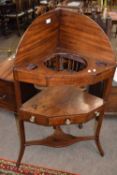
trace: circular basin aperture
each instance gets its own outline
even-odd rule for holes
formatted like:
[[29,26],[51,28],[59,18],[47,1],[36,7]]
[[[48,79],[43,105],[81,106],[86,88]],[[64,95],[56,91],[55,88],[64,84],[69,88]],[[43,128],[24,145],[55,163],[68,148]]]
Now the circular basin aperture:
[[50,56],[52,57],[50,57],[44,61],[44,65],[48,68],[52,70],[59,71],[78,72],[84,69],[85,67],[86,69],[87,63],[81,56],[79,56],[74,54],[62,53],[56,53],[52,55]]

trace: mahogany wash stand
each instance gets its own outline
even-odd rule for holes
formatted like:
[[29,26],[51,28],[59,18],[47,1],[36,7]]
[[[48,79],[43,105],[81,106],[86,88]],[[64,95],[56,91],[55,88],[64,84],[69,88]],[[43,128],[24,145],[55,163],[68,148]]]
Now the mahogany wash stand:
[[[79,14],[67,9],[56,9],[37,18],[26,31],[19,45],[16,56],[14,68],[14,73],[17,107],[20,138],[20,143],[21,143],[17,166],[19,166],[26,146],[33,145],[43,145],[55,147],[61,147],[69,145],[79,141],[94,140],[96,143],[100,153],[103,157],[104,153],[100,144],[99,137],[106,101],[109,93],[116,64],[113,52],[109,41],[107,37],[100,27],[92,20],[89,17]],[[60,126],[62,125],[79,124],[85,123],[94,118],[97,120],[97,126],[94,135],[78,137],[63,132]],[[41,140],[37,140],[27,141],[25,137],[25,132],[24,123],[25,121],[34,123],[39,125],[50,126],[54,128],[54,133],[46,138]],[[22,100],[22,93],[20,84],[23,82],[32,84],[35,86],[42,90],[23,104]],[[99,83],[104,84],[100,95],[93,92],[91,95],[90,90],[95,88]]]

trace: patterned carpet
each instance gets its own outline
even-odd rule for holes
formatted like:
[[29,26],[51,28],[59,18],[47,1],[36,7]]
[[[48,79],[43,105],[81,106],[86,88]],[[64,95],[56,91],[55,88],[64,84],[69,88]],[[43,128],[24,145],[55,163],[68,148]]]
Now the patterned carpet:
[[16,167],[16,163],[17,162],[8,160],[2,159],[0,157],[0,175],[73,175],[72,173],[64,172],[56,170],[54,170],[46,168],[34,166],[33,165],[21,164],[19,168]]

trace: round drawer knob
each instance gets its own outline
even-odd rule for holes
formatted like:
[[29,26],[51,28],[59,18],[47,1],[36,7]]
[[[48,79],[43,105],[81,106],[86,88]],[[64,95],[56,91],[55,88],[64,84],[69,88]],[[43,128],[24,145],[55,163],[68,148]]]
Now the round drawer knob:
[[4,100],[8,97],[7,96],[6,94],[2,94],[1,96],[0,94],[0,100]]
[[96,117],[100,116],[100,112],[96,111],[95,112]]
[[35,122],[35,116],[31,116],[29,120],[31,121],[29,122],[33,122],[31,123]]
[[71,120],[70,119],[66,119],[65,122],[66,125],[70,125],[71,124]]

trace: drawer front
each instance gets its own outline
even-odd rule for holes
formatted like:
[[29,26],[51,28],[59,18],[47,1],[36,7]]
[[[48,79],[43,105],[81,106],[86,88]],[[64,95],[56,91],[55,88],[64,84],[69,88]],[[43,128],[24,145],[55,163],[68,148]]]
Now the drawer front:
[[2,107],[13,111],[17,108],[16,107],[15,95],[13,82],[9,82],[2,80],[0,80],[0,107]]
[[89,114],[87,114],[75,115],[71,116],[57,117],[49,118],[49,125],[55,125],[53,126],[62,125],[66,125],[75,124],[79,124],[87,122],[92,119],[97,117],[96,116],[98,113],[98,117],[100,115],[100,111],[102,110],[99,109],[95,111],[93,111]]
[[106,110],[107,114],[109,112],[110,113],[114,113],[112,114],[117,113],[117,87],[113,87],[110,95],[107,103]]
[[28,121],[29,122],[38,124],[48,126],[48,119],[46,117],[37,115],[35,114],[27,113],[29,112],[20,111],[19,114],[20,120]]

